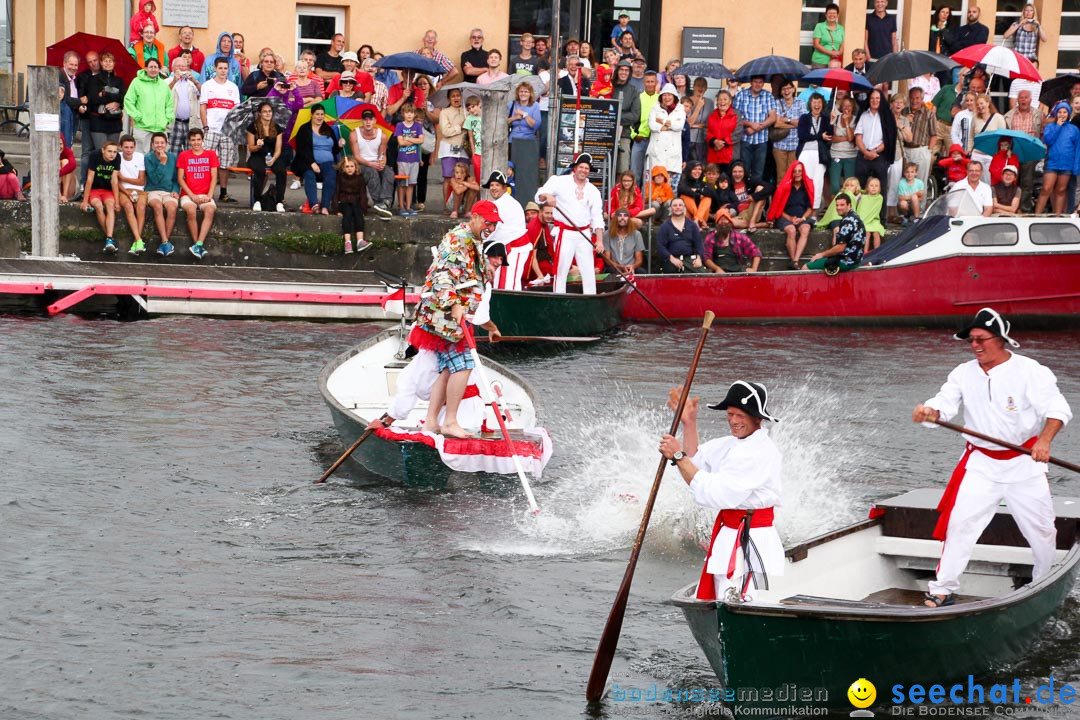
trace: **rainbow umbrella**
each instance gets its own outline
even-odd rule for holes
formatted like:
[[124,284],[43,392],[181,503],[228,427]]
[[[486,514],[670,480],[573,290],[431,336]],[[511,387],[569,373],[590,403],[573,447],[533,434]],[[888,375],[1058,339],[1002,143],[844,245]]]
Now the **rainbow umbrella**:
[[374,104],[368,103],[357,103],[356,106],[351,108],[346,112],[340,115],[338,119],[339,122],[352,130],[358,127],[362,124],[362,115],[365,110],[370,110],[374,112],[376,121],[376,125],[386,136],[390,136],[393,132],[393,128]]

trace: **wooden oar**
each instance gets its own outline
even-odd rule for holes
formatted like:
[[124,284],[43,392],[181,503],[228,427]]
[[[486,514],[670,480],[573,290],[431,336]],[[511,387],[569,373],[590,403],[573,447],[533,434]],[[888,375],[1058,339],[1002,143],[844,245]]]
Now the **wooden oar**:
[[345,452],[319,479],[315,481],[315,484],[320,484],[325,482],[345,461],[374,431],[368,428],[353,445],[348,448]]
[[461,325],[466,343],[469,348],[475,364],[475,368],[480,379],[478,387],[485,402],[491,405],[510,454],[527,500],[534,515],[539,513],[539,509],[514,446],[497,400],[489,383],[477,349],[476,344],[470,324],[463,318]]
[[[625,282],[631,286],[654,311],[658,316],[669,324],[674,324],[640,289],[637,284],[617,268],[614,263],[600,253],[599,255],[604,262]],[[557,205],[554,209],[563,217],[566,223],[571,226],[592,244],[592,239],[581,229],[576,227]],[[579,268],[583,274],[586,270]]]
[[[657,494],[668,460],[661,455],[659,464],[629,561],[601,637],[587,685],[586,698],[589,703],[596,703],[602,698],[616,649],[624,618],[630,588],[643,541]],[[669,434],[675,435],[678,429],[685,404],[690,394],[690,390],[709,329],[714,318],[714,312],[707,311],[703,319],[701,331],[691,364],[688,371],[670,429]]]
[[570,343],[582,343],[599,341],[602,338],[594,336],[500,336],[497,341],[492,339],[491,336],[481,336],[474,339],[478,342],[535,342],[540,341]]
[[[1020,453],[1031,455],[1031,450],[1022,446],[1017,445],[977,432],[956,424],[936,419],[933,423],[954,431],[972,436],[1001,446]],[[1080,466],[1051,456],[1047,462],[1080,473]]]

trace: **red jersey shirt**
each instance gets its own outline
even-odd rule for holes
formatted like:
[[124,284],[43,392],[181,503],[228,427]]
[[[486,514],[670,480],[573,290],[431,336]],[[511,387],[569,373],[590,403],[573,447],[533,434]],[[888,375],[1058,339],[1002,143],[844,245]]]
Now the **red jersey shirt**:
[[183,195],[211,195],[212,170],[220,167],[219,158],[213,150],[205,150],[197,156],[192,150],[187,150],[180,153],[176,163],[177,170],[183,172],[183,179],[191,193],[184,191]]

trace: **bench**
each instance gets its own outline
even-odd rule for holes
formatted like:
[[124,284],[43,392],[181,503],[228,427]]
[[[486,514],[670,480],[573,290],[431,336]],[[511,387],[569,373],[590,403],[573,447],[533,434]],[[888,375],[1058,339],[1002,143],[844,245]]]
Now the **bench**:
[[[16,135],[20,137],[27,137],[30,131],[29,118],[29,108],[28,103],[24,102],[17,105],[0,105],[0,110],[3,114],[3,119],[0,123],[0,132],[9,125],[14,125],[16,128]],[[25,112],[28,119],[24,122],[19,118]]]

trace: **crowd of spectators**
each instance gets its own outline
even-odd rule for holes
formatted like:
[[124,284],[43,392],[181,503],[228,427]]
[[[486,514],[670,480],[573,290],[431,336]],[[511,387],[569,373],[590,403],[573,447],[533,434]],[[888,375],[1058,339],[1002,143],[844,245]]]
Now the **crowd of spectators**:
[[[444,68],[439,76],[377,69],[380,53],[367,43],[348,51],[345,36],[335,34],[325,52],[303,51],[292,66],[268,46],[248,57],[241,33],[222,32],[208,55],[194,45],[191,27],[179,28],[173,47],[164,47],[153,0],[146,0],[132,19],[128,50],[141,69],[128,86],[115,73],[115,58],[108,53],[68,54],[60,71],[62,154],[81,136],[81,159],[63,164],[62,201],[77,201],[97,213],[112,252],[112,213],[121,210],[137,224],[132,252],[142,251],[143,194],[164,229],[171,231],[169,205],[185,209],[198,256],[216,205],[237,203],[228,193],[228,174],[239,169],[252,176],[248,205],[256,210],[286,212],[285,191],[290,171],[305,194],[303,212],[342,214],[344,235],[362,249],[364,213],[413,215],[426,209],[429,167],[442,174],[441,205],[451,218],[467,213],[480,194],[481,98],[457,89],[444,92],[445,102],[432,102],[441,87],[462,81],[482,86],[510,77],[509,136],[512,151],[535,142],[543,172],[551,91],[621,99],[616,163],[619,180],[611,192],[607,217],[625,209],[633,232],[650,220],[681,239],[699,231],[703,256],[706,233],[737,234],[736,241],[708,246],[745,249],[742,235],[770,225],[786,231],[794,265],[810,228],[844,186],[866,221],[870,239],[884,223],[907,223],[924,209],[931,172],[958,182],[968,177],[968,162],[977,162],[995,212],[1073,212],[1080,159],[1080,88],[1050,113],[1039,102],[1040,83],[1014,81],[1004,115],[989,98],[987,73],[979,68],[911,79],[906,94],[892,94],[889,84],[855,94],[808,86],[780,77],[753,76],[746,85],[732,80],[713,94],[707,79],[680,74],[677,58],[658,70],[649,69],[628,16],[620,16],[604,49],[571,38],[558,50],[526,32],[515,52],[484,48],[483,29],[474,28],[458,64],[438,49],[438,33],[427,30],[416,50]],[[842,67],[865,77],[877,59],[898,49],[895,21],[883,0],[876,0],[861,45],[853,49],[832,3],[813,32],[813,65]],[[1006,127],[1045,140],[1051,149],[1040,194],[1035,191],[1035,162],[1017,162],[1006,140],[993,156],[973,147],[977,135]],[[964,25],[953,28],[948,7],[936,12],[928,47],[948,55],[988,37],[977,7],[970,7]],[[274,98],[288,105],[295,118],[283,125],[266,105],[239,143],[221,130],[225,118],[241,101]],[[311,107],[334,96],[375,105],[351,132]],[[1008,31],[1018,51],[1035,61],[1045,35],[1030,4]],[[177,175],[150,191],[147,178],[121,170],[127,140],[134,141],[132,152],[149,166],[151,155]],[[341,200],[337,179],[347,161],[348,201]],[[171,251],[167,233],[160,232],[164,254]],[[199,211],[206,219],[202,228],[194,226]],[[118,188],[110,189],[114,163]],[[791,193],[793,167],[799,178]]]

